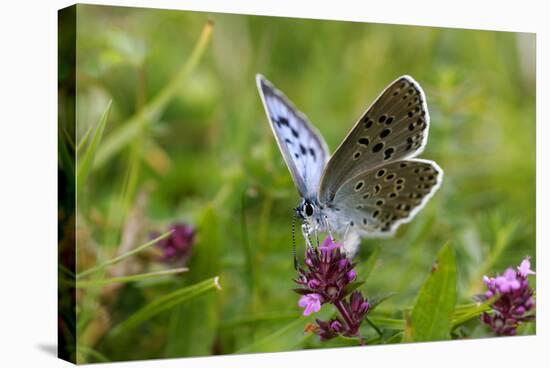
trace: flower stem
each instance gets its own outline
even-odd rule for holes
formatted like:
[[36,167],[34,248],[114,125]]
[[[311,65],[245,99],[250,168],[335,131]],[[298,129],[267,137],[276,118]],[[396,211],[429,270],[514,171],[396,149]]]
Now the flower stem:
[[354,326],[348,313],[346,309],[343,304],[342,300],[337,300],[339,301],[334,302],[335,307],[336,307],[344,320],[348,328],[348,330],[353,330]]

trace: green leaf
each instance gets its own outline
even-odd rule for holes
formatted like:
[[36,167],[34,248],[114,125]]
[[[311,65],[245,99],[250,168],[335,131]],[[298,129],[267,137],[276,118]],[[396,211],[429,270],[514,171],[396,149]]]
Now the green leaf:
[[193,285],[181,288],[171,293],[165,295],[144,306],[128,318],[113,328],[111,332],[111,336],[115,336],[123,332],[131,329],[150,319],[160,313],[173,308],[183,303],[191,301],[203,295],[216,290],[221,290],[219,282],[219,277],[216,277],[197,283]]
[[187,268],[174,268],[176,269],[171,269],[154,272],[118,277],[102,279],[79,281],[76,282],[76,287],[79,288],[101,287],[113,283],[124,283],[131,282],[153,278],[163,276],[176,274],[189,271]]
[[108,104],[104,112],[101,117],[97,127],[85,152],[84,153],[82,159],[78,158],[77,179],[77,183],[78,193],[85,183],[88,175],[92,167],[94,159],[96,155],[96,151],[102,137],[111,108],[112,104],[112,99]]
[[390,293],[386,293],[372,297],[368,297],[369,305],[370,305],[369,309],[371,312],[381,304],[387,300],[391,298],[397,294],[398,293],[392,292],[388,292]]
[[411,315],[411,337],[413,341],[429,341],[449,339],[452,325],[452,321],[456,300],[456,266],[455,262],[454,251],[450,244],[445,244],[438,254],[436,262],[433,267],[431,273],[423,285],[419,293]]
[[376,324],[377,327],[385,329],[400,330],[404,330],[405,326],[405,320],[382,317],[376,316],[368,316],[369,320],[373,323]]

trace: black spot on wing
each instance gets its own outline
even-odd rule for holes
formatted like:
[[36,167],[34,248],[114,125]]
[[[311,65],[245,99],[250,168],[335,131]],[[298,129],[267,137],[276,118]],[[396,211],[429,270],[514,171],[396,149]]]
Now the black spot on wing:
[[314,149],[310,147],[309,150],[309,152],[315,162],[316,159],[316,154]]
[[373,152],[375,153],[380,151],[384,146],[384,144],[385,143],[381,142],[377,144],[373,147]]
[[278,121],[278,122],[280,125],[289,126],[289,124],[288,119],[287,119],[284,117],[280,117]]
[[392,130],[387,128],[383,130],[380,134],[380,138],[384,138],[388,136],[391,132],[391,131]]
[[367,146],[369,145],[369,139],[367,137],[363,137],[358,140],[358,143],[362,145]]

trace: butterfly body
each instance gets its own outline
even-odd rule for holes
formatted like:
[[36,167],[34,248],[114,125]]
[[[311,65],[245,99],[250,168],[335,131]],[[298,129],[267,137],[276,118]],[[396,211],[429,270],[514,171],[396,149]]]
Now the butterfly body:
[[415,158],[424,148],[427,142],[429,117],[424,93],[416,81],[408,76],[402,76],[389,85],[363,115],[331,157],[323,138],[303,114],[289,101],[287,97],[262,76],[257,75],[258,88],[275,137],[302,200],[296,209],[297,214],[304,222],[302,229],[307,242],[309,235],[324,232],[342,237],[349,252],[353,254],[361,237],[391,235],[401,223],[410,221],[436,191],[441,183],[443,172],[435,162]]

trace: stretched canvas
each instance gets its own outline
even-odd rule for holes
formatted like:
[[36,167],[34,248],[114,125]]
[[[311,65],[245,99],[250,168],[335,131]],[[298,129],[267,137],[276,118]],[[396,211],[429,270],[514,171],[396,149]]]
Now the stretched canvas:
[[59,357],[75,363],[86,363],[352,347],[366,349],[379,345],[533,335],[536,331],[535,177],[535,34],[155,9],[78,4],[59,11],[58,126],[59,230]]

